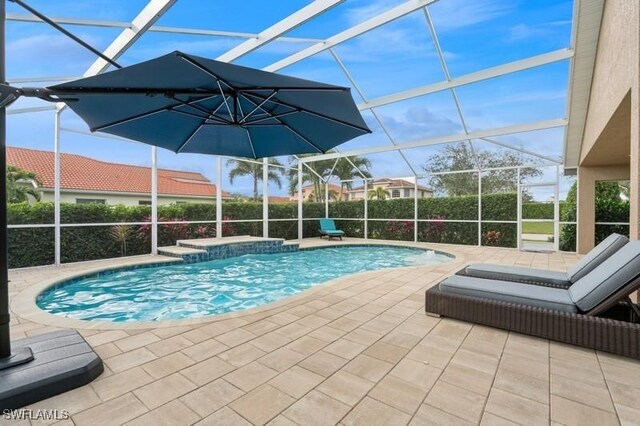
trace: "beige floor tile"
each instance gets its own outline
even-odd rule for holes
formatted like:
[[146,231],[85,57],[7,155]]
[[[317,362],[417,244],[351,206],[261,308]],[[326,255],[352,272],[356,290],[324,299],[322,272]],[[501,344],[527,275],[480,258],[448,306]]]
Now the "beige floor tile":
[[142,365],[142,368],[155,379],[158,379],[179,371],[194,364],[196,362],[179,351]]
[[362,344],[366,346],[370,346],[381,338],[381,334],[376,332],[366,330],[361,328],[358,328],[344,335],[345,339],[356,342]]
[[365,349],[367,348],[367,346],[347,339],[341,338],[327,346],[323,350],[325,351],[349,360],[353,359]]
[[637,408],[637,403],[635,409],[621,404],[616,404],[616,410],[619,417],[620,422],[623,426],[632,425],[638,425],[638,418],[640,418],[640,408]]
[[409,350],[406,348],[382,342],[377,342],[364,351],[364,354],[387,362],[396,363],[400,361],[407,353]]
[[129,337],[129,335],[124,331],[120,330],[104,331],[84,338],[92,347],[96,347],[101,345],[121,339]]
[[137,349],[114,356],[104,361],[111,371],[118,373],[154,360],[158,357],[145,347]]
[[550,369],[551,375],[556,375],[587,383],[590,383],[597,386],[604,386],[605,384],[603,375],[597,363],[596,364],[587,366],[581,365],[574,359],[562,359],[550,358]]
[[505,353],[502,357],[499,366],[501,370],[507,370],[531,376],[540,380],[549,380],[549,364],[547,360],[541,359],[535,361],[515,355]]
[[103,378],[99,378],[90,385],[101,399],[105,401],[109,400],[129,392],[145,385],[155,380],[146,372],[140,367],[129,370]]
[[256,347],[250,343],[247,343],[240,345],[219,354],[218,357],[228,363],[236,367],[240,367],[249,363],[267,354],[268,353]]
[[490,356],[485,354],[474,352],[461,348],[455,353],[455,354],[450,363],[452,363],[467,367],[476,370],[481,371],[487,374],[494,375],[497,369],[500,360],[498,356]]
[[551,419],[562,424],[569,426],[595,425],[602,426],[619,424],[615,414],[562,398],[558,396],[551,395]]
[[202,417],[205,417],[227,405],[244,394],[244,392],[222,379],[218,379],[191,392],[181,397],[180,400],[186,405]]
[[166,404],[137,418],[130,422],[126,423],[127,426],[164,426],[189,425],[194,423],[201,419],[199,416],[179,401],[178,400],[174,400]]
[[327,342],[307,335],[300,338],[292,342],[286,346],[289,349],[302,354],[308,356],[318,351],[327,345]]
[[340,357],[321,350],[302,361],[297,365],[318,374],[327,377],[331,375],[347,363],[346,359]]
[[169,354],[189,347],[193,345],[193,343],[181,335],[177,335],[151,344],[146,347],[158,357],[164,356]]
[[340,370],[316,387],[316,390],[320,391],[348,405],[353,406],[374,386],[374,383],[349,373]]
[[229,404],[230,407],[244,418],[254,424],[265,424],[288,407],[295,402],[295,399],[275,388],[269,385],[265,384],[248,393]]
[[[67,410],[72,416],[87,409],[98,405],[102,402],[94,390],[91,386],[84,386],[79,388],[63,393],[28,406],[27,408],[32,410],[47,409]],[[37,424],[45,424],[42,422],[37,422]],[[10,426],[14,426],[12,422]]]
[[408,349],[412,348],[421,340],[423,336],[418,336],[404,332],[395,330],[389,333],[380,341],[402,347]]
[[[96,353],[104,360],[114,356],[122,353],[118,346],[110,342],[93,348]],[[14,338],[12,336],[12,341]]]
[[334,341],[338,339],[347,333],[343,330],[336,329],[329,326],[325,326],[320,328],[309,333],[309,336],[322,340],[329,343]]
[[282,347],[264,356],[258,360],[258,362],[279,372],[281,372],[294,365],[306,357],[304,355],[289,349]]
[[472,422],[479,422],[486,401],[486,397],[456,386],[438,380],[425,399],[425,403],[439,409]]
[[393,368],[393,364],[366,355],[362,354],[356,357],[341,369],[357,376],[373,382],[377,382],[389,372]]
[[283,412],[284,416],[300,425],[311,426],[332,425],[337,424],[344,415],[349,411],[350,407],[341,402],[334,399],[323,393],[313,390],[293,404],[293,405]]
[[637,387],[619,383],[612,381],[606,381],[612,398],[615,403],[631,407],[635,407],[640,409],[640,382]]
[[495,378],[494,387],[525,397],[544,404],[549,404],[549,391],[550,387],[548,378],[544,380],[540,379],[518,372],[506,369],[499,368],[498,372]]
[[195,426],[251,426],[251,423],[250,423],[231,409],[227,407],[224,407],[195,424]]
[[470,426],[475,424],[462,419],[451,414],[426,404],[423,404],[419,409],[409,424],[412,426],[421,426],[425,425],[436,426]]
[[610,412],[615,413],[613,402],[607,386],[603,385],[596,385],[575,380],[551,374],[551,393],[555,395]]
[[494,375],[468,367],[469,366],[452,363],[442,372],[441,380],[477,393],[488,397],[494,378]]
[[298,366],[293,366],[268,382],[269,384],[295,398],[300,398],[320,383],[326,379],[324,377]]
[[404,358],[391,370],[390,375],[404,380],[407,382],[414,384],[427,391],[432,388],[436,381],[442,373],[442,370],[427,364],[407,358]]
[[284,335],[276,331],[275,332],[271,332],[259,337],[252,340],[251,343],[254,346],[268,353],[281,347],[289,343],[294,339],[289,336]]
[[245,330],[241,329],[237,329],[223,334],[216,337],[216,341],[217,340],[229,347],[233,347],[239,345],[248,341],[256,338],[257,336]]
[[154,409],[191,391],[198,387],[179,373],[175,373],[166,377],[144,386],[134,391],[134,394],[150,409]]
[[150,344],[159,341],[160,339],[158,336],[150,332],[144,332],[129,337],[118,340],[114,342],[117,347],[124,352],[139,348]]
[[499,389],[494,388],[491,393],[487,402],[486,411],[512,421],[522,424],[540,425],[549,423],[549,406]]
[[148,411],[146,407],[131,393],[127,393],[107,402],[84,411],[72,417],[73,422],[78,426],[88,426],[114,424],[122,424],[139,416]]
[[353,425],[405,425],[411,420],[411,416],[403,412],[383,403],[368,397],[366,397],[343,419],[343,423],[348,426]]
[[390,375],[383,379],[369,392],[368,396],[400,410],[408,414],[413,415],[424,399],[428,391],[416,385]]
[[514,422],[495,415],[488,412],[485,412],[482,418],[480,425],[483,426],[518,426],[519,424]]
[[227,346],[214,339],[208,339],[188,347],[184,348],[181,352],[193,360],[199,362],[206,359],[216,355],[229,349]]
[[608,381],[613,381],[619,383],[637,387],[640,387],[640,363],[629,363],[625,364],[619,363],[614,364],[606,362],[601,364],[605,376]]
[[230,383],[246,392],[247,392],[264,383],[278,374],[278,371],[272,369],[257,362],[252,362],[224,376],[224,379]]
[[234,370],[235,367],[227,363],[216,356],[213,357],[182,370],[181,373],[188,379],[199,386],[200,386],[216,379]]

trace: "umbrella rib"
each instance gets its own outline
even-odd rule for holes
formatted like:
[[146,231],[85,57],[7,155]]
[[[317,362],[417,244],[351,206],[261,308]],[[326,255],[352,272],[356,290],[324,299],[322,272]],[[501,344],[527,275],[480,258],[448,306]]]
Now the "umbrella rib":
[[[296,135],[309,145],[313,147],[315,149],[320,153],[324,153],[324,151],[317,146],[302,135],[288,124],[279,119],[274,116],[269,117],[274,119],[276,120],[283,126]],[[250,99],[245,97],[249,102],[255,104],[253,105],[257,105],[255,102]],[[264,110],[262,110],[268,113],[270,113],[268,111]]]
[[[367,133],[372,133],[370,129],[355,125],[342,120],[338,119],[319,113],[304,109],[302,108],[300,112],[316,116],[320,118],[324,119],[344,125]],[[293,108],[300,108],[300,107],[290,104],[278,99],[270,101],[279,105],[288,107]],[[257,94],[251,94],[251,95],[260,99],[265,99],[265,97]]]
[[[184,115],[195,118],[197,118],[201,119],[205,121],[211,120],[216,122],[216,124],[227,125],[228,125],[228,123],[221,120],[217,117],[211,116],[203,116],[185,111],[181,111],[173,108],[168,111]],[[211,123],[206,123],[209,124]]]
[[[91,128],[91,132],[100,131],[118,125],[123,124],[139,119],[143,118],[163,112],[168,111],[173,111],[171,109],[179,105],[174,105],[170,106],[167,106],[143,113],[124,119],[119,120],[103,125]],[[203,100],[212,98],[218,96],[217,94],[214,96],[210,96],[204,99]]]
[[257,159],[257,158],[254,145],[252,139],[251,135],[248,129],[245,128],[249,142],[253,155],[253,157]]
[[[274,90],[272,94],[264,100],[247,114],[244,116],[240,122],[240,124],[244,123],[247,119],[265,104],[274,96],[278,93],[278,90]],[[246,100],[246,96],[240,95],[243,96]]]
[[246,122],[246,125],[254,125],[254,123],[259,123],[259,122],[271,119],[277,119],[277,118],[293,114],[300,112],[301,111],[295,110],[297,111],[290,111],[278,114],[272,115],[268,115],[267,117],[259,118]]
[[191,140],[202,128],[204,126],[204,122],[200,124],[194,131],[178,148],[175,152],[179,154],[182,150]]
[[[206,115],[210,119],[213,114],[209,111],[205,109],[198,106],[191,104],[195,102],[191,101],[187,102],[174,97],[171,98],[174,99],[182,104],[182,105],[190,107],[195,109],[201,112]],[[221,120],[229,125],[230,121],[224,119],[224,118],[216,116],[216,120],[217,119]],[[215,95],[208,98],[209,99],[217,97],[219,95]],[[198,102],[204,100],[208,100],[206,99],[201,99],[203,100],[198,100]],[[172,107],[172,109],[174,108],[176,107]]]

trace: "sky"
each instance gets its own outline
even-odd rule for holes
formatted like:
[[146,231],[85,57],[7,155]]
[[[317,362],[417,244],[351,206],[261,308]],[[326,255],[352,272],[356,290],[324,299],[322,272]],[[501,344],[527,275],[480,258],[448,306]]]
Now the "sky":
[[[452,78],[570,46],[573,0],[440,0],[427,7]],[[419,10],[337,46],[334,50],[358,86],[354,86],[329,52],[323,52],[280,70],[284,74],[351,87],[355,103],[446,80],[423,10]],[[565,117],[569,66],[568,60],[461,87],[456,90],[467,129],[472,131]],[[9,21],[7,25],[7,80],[34,77],[80,77],[96,58],[92,54],[44,24]],[[250,33],[258,33],[308,4],[309,0],[245,0],[231,4],[223,1],[178,0],[156,25]],[[450,91],[444,91],[375,108],[375,113],[396,143],[462,133],[464,128]],[[167,34],[148,31],[117,62],[126,66],[177,50],[202,56],[214,58],[242,42],[241,38]],[[406,0],[347,0],[285,35],[291,37],[325,39],[400,4]],[[51,17],[79,18],[129,22],[144,8],[146,0],[28,0],[30,5]],[[62,152],[84,155],[101,160],[151,166],[150,148],[145,145],[64,131],[60,134]],[[8,115],[8,145],[47,150],[53,150],[53,111]],[[421,171],[428,156],[442,150],[441,145],[402,151],[369,155],[373,177],[405,177]],[[557,158],[561,158],[564,128],[495,137],[499,141]],[[309,42],[274,41],[239,59],[234,63],[257,68],[263,68],[309,46]],[[189,154],[178,154],[158,149],[158,167],[200,172],[214,182],[216,171],[214,157]],[[390,138],[370,111],[362,112],[373,133],[350,141],[338,148],[344,151],[391,144]],[[67,26],[72,32],[99,49],[105,49],[123,29]],[[253,185],[249,179],[239,177],[232,185],[227,177],[230,166],[224,165],[222,189],[231,192],[249,194]],[[87,131],[86,125],[68,109],[62,116],[62,128]],[[42,100],[21,99],[11,109],[46,105]],[[474,147],[498,153],[503,149],[485,141],[473,141]],[[284,196],[288,187],[284,178],[282,188],[270,183],[269,193]],[[546,168],[539,181],[554,181],[555,168]],[[24,15],[28,13],[9,1],[6,12]],[[563,178],[561,192],[565,193],[573,180]],[[537,194],[542,199],[549,193],[541,190]],[[290,164],[288,158],[280,158],[284,164]]]

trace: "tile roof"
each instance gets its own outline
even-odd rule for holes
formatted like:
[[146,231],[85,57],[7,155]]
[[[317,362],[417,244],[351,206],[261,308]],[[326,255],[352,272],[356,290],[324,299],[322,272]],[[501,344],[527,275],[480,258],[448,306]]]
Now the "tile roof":
[[[74,154],[61,153],[61,188],[67,190],[76,190],[110,192],[151,193],[151,167],[105,162]],[[166,195],[197,196],[215,197],[216,186],[200,173],[163,169],[158,169],[158,193]],[[13,147],[7,147],[7,164],[35,173],[41,182],[43,188],[54,188],[54,152]],[[223,191],[223,196],[229,195]]]

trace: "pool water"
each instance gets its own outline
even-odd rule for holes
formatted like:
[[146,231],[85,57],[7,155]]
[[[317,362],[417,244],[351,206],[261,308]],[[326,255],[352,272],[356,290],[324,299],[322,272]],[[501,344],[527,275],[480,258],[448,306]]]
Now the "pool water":
[[37,303],[39,307],[51,313],[77,319],[121,322],[171,320],[199,317],[243,310],[279,300],[341,276],[373,270],[423,264],[435,264],[451,261],[451,256],[431,251],[400,247],[368,246],[342,247],[316,249],[278,254],[252,254],[221,260],[216,260],[192,264],[176,264],[141,268],[103,274],[65,283],[49,289],[38,296]]

